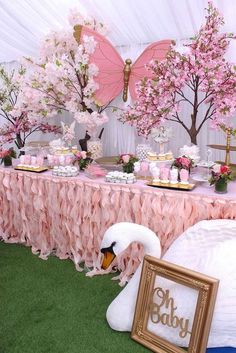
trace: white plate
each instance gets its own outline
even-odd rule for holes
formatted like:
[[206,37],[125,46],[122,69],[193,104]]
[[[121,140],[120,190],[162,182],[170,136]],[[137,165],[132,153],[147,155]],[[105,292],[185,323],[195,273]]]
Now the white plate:
[[198,167],[210,168],[216,163],[212,161],[209,162],[205,161],[201,161],[198,163],[197,164]]
[[202,175],[198,174],[192,174],[194,175],[190,175],[191,179],[196,180],[194,181],[204,182],[208,182],[208,178],[206,177],[205,179]]

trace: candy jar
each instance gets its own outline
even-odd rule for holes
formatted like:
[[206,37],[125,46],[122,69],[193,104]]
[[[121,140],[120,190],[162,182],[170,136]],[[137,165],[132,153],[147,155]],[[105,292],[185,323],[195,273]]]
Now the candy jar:
[[145,160],[147,158],[148,152],[152,152],[150,151],[152,150],[150,145],[146,144],[138,144],[136,150],[136,154],[137,158],[141,161]]

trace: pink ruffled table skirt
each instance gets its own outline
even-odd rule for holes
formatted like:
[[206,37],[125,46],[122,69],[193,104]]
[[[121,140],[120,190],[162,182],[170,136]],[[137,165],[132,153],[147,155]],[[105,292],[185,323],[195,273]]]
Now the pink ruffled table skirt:
[[[236,219],[236,183],[229,183],[229,193],[224,195],[216,195],[212,189],[206,186],[199,186],[190,192],[174,191],[148,187],[143,181],[130,185],[112,184],[106,183],[102,180],[92,180],[83,175],[73,178],[67,178],[53,177],[50,172],[39,174],[16,171],[10,168],[0,168],[0,238],[7,242],[22,243],[32,247],[32,251],[45,260],[52,252],[62,259],[71,258],[79,271],[82,261],[88,267],[99,268],[100,262],[100,244],[104,233],[109,226],[117,222],[125,221],[138,223],[150,228],[159,236],[164,253],[174,240],[186,229],[197,222],[204,219]],[[117,264],[121,272],[119,277],[122,285],[137,268],[143,251],[138,244],[134,244],[121,256],[117,258]]]

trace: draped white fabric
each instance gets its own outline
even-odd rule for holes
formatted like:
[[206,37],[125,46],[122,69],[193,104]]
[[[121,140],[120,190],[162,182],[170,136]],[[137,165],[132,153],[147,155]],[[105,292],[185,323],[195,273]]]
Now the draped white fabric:
[[[123,57],[134,59],[139,55],[147,44],[154,41],[167,38],[176,39],[177,47],[181,50],[184,40],[194,35],[204,20],[204,9],[207,5],[207,0],[150,0],[146,1],[138,0],[34,0],[16,0],[10,1],[0,0],[0,62],[4,62],[7,68],[16,66],[14,62],[22,56],[37,56],[40,42],[44,35],[50,31],[67,27],[67,15],[72,7],[77,7],[82,14],[92,16],[108,25],[109,30],[108,37]],[[117,119],[115,114],[109,111],[110,121],[106,126],[103,138],[104,146],[106,155],[112,155],[123,152],[134,152],[136,144],[144,140],[136,135],[134,129],[127,125],[122,125]],[[214,3],[224,15],[226,31],[236,32],[236,0],[215,0]],[[198,138],[198,142],[204,159],[206,151],[206,145],[210,143],[225,143],[224,133],[211,131],[206,124]],[[168,147],[177,155],[178,148],[189,142],[188,136],[183,128],[174,123],[174,137]],[[227,56],[230,61],[236,62],[236,41],[231,46]],[[181,111],[183,120],[191,114],[187,106]],[[214,159],[224,159],[224,152],[214,151]],[[112,105],[124,106],[119,97]],[[79,137],[83,136],[84,130],[77,126]],[[231,153],[233,162],[236,162],[235,153]],[[64,115],[63,120],[68,120],[72,118]],[[54,120],[62,119],[59,117]]]

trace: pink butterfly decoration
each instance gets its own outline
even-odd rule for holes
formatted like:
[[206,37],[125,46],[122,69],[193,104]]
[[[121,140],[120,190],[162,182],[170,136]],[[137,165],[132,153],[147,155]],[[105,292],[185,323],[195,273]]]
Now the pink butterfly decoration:
[[152,43],[148,46],[132,65],[131,59],[128,59],[124,62],[120,55],[112,45],[106,38],[95,31],[84,26],[78,25],[74,27],[74,37],[79,44],[83,42],[83,36],[93,36],[97,44],[94,52],[90,57],[90,61],[96,64],[99,69],[99,72],[95,79],[99,86],[95,96],[97,104],[101,106],[109,103],[123,91],[123,100],[127,101],[128,86],[131,97],[134,101],[137,99],[135,88],[135,84],[145,77],[152,78],[153,73],[145,68],[145,65],[152,60],[163,60],[165,57],[173,41],[171,40],[164,40]]

